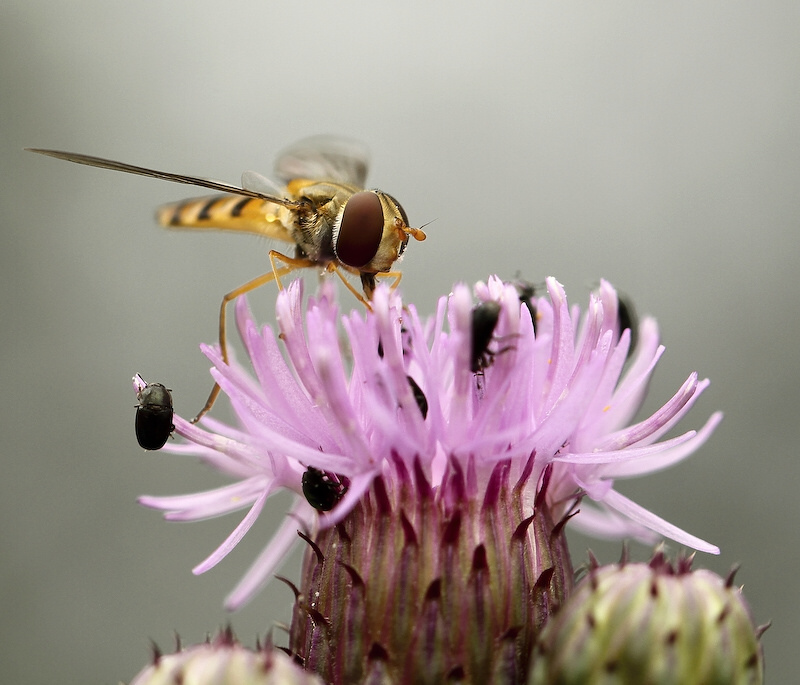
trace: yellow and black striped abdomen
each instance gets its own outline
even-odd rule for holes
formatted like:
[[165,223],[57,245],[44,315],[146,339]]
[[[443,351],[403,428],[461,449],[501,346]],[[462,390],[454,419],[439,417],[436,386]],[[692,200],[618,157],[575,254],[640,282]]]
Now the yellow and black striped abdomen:
[[288,242],[294,242],[284,223],[290,221],[290,212],[280,205],[263,199],[232,195],[217,195],[201,198],[194,198],[163,206],[157,210],[157,218],[160,224],[170,228],[204,230],[219,230],[251,233]]

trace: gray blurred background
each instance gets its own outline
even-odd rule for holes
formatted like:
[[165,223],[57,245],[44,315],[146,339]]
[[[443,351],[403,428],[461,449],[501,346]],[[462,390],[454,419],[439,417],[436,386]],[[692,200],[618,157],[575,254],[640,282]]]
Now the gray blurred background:
[[[237,615],[224,613],[221,601],[260,550],[289,501],[278,498],[236,551],[204,577],[189,571],[224,539],[240,517],[190,524],[166,523],[134,502],[138,494],[173,494],[213,487],[221,480],[188,460],[140,450],[134,438],[133,372],[173,387],[177,411],[188,417],[201,407],[211,383],[197,343],[213,341],[221,294],[268,269],[267,244],[246,236],[171,233],[154,226],[153,208],[192,193],[181,186],[73,165],[21,152],[24,146],[61,148],[172,171],[237,181],[245,168],[270,173],[276,151],[307,134],[326,132],[359,137],[373,149],[370,181],[401,199],[415,226],[432,220],[427,243],[410,245],[403,267],[405,296],[427,312],[454,281],[520,274],[534,282],[555,274],[577,303],[604,276],[659,319],[667,351],[657,370],[646,409],[661,405],[694,369],[713,383],[681,428],[699,427],[717,407],[727,414],[715,436],[697,455],[670,471],[621,485],[621,490],[663,517],[722,547],[719,559],[700,554],[696,564],[724,573],[736,562],[757,622],[774,621],[764,640],[770,683],[794,681],[800,620],[798,609],[798,407],[800,400],[797,309],[800,205],[800,11],[796,2],[536,3],[378,3],[170,2],[12,2],[0,6],[2,149],[2,476],[0,486],[0,667],[3,683],[113,683],[131,678],[148,659],[149,637],[169,648],[174,630],[192,642],[229,620],[245,643],[290,616],[291,593],[277,582]],[[590,545],[604,562],[616,560],[621,546],[574,537],[577,558]],[[267,320],[274,290],[253,297],[259,317]],[[296,576],[297,555],[282,572]]]

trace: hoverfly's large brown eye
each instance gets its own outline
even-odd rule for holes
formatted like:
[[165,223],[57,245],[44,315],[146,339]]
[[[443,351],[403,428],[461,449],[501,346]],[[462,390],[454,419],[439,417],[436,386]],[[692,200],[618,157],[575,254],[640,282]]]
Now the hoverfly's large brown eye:
[[370,262],[376,255],[382,239],[384,220],[381,202],[375,192],[363,191],[351,196],[346,205],[340,222],[333,233],[333,248],[337,258],[346,265],[356,268],[363,266]]

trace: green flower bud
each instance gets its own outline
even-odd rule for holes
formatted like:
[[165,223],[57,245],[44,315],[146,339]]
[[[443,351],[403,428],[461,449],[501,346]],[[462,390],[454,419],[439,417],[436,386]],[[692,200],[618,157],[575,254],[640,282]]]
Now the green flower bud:
[[691,559],[681,559],[673,567],[658,550],[649,564],[621,564],[592,568],[561,609],[547,624],[534,651],[529,685],[593,685],[652,684],[665,685],[711,685],[758,684],[763,682],[763,654],[759,639],[765,628],[755,628],[740,588],[733,586],[733,573],[726,580],[707,570],[691,571]]

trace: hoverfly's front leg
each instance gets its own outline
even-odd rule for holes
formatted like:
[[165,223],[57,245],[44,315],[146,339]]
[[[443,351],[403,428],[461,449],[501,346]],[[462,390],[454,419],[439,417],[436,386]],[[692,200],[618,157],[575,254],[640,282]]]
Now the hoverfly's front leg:
[[393,291],[398,287],[400,282],[402,278],[402,272],[398,271],[391,271],[389,272],[384,272],[380,274],[383,277],[388,278],[392,278],[394,279],[389,288]]
[[[270,251],[270,257],[272,271],[264,274],[256,278],[228,293],[224,296],[220,307],[219,322],[219,343],[223,362],[228,363],[228,355],[226,337],[226,309],[228,304],[240,296],[274,280],[278,283],[280,289],[283,289],[280,278],[297,269],[314,265],[309,260],[297,259],[292,259],[275,251]],[[220,386],[215,383],[204,406],[191,422],[196,423],[210,410],[219,394]],[[286,262],[286,266],[278,268],[275,262],[278,258]]]

